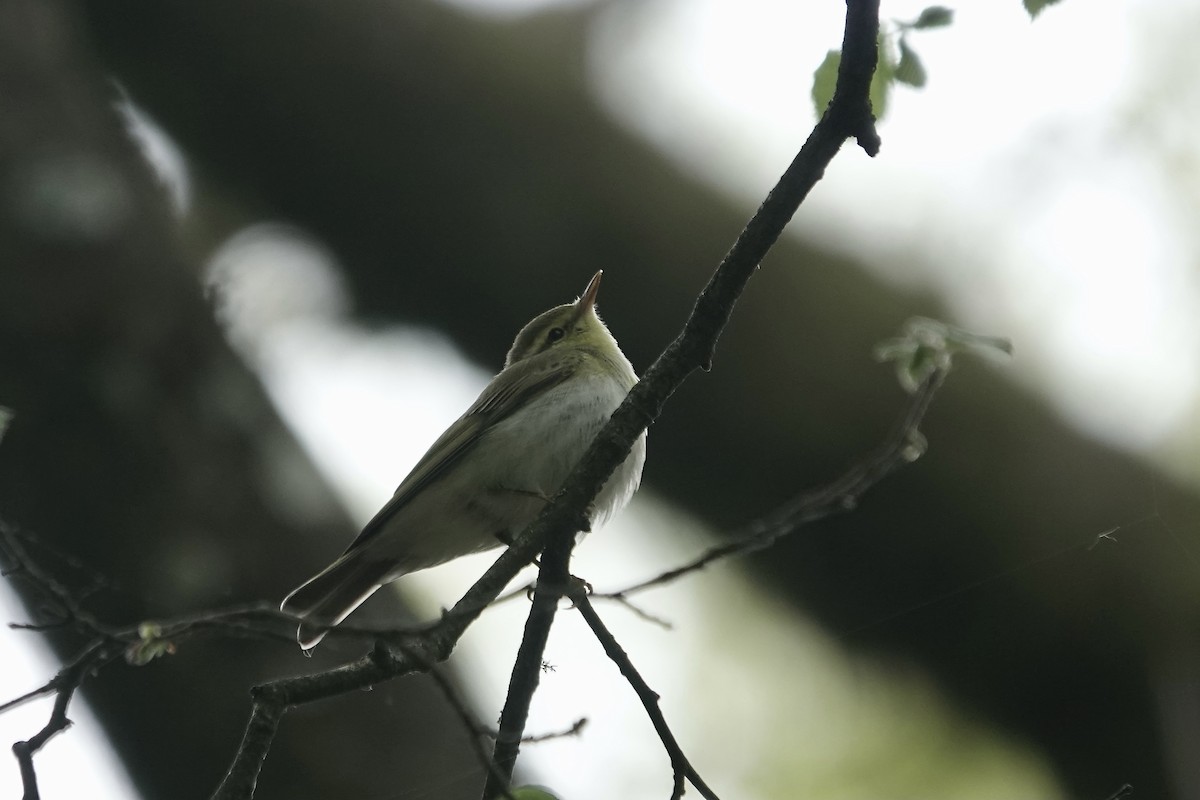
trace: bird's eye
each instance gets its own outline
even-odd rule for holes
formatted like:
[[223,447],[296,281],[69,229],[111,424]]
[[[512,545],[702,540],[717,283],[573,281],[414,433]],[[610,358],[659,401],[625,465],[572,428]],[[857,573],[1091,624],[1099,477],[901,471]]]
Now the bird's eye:
[[563,338],[565,334],[565,330],[560,327],[554,327],[547,333],[547,342],[553,343],[558,341]]

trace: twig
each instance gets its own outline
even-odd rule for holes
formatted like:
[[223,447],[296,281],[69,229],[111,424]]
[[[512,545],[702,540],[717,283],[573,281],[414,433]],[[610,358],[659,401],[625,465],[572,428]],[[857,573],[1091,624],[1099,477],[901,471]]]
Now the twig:
[[40,796],[33,758],[49,740],[72,724],[67,715],[68,709],[75,692],[89,673],[116,657],[108,648],[107,643],[97,642],[81,653],[76,659],[66,666],[46,685],[0,707],[0,713],[34,698],[52,693],[56,695],[49,719],[44,727],[29,739],[13,743],[12,750],[18,762],[23,788],[23,800],[38,800]]
[[[4,522],[0,522],[0,549],[13,564],[6,571],[7,576],[21,576],[37,588],[56,609],[59,617],[52,623],[53,627],[72,626],[87,634],[105,637],[109,635],[108,629],[81,607],[75,595],[52,574],[40,566],[37,560],[31,556],[25,545],[29,538]],[[42,548],[63,559],[70,565],[79,565],[77,561],[63,555],[53,548],[39,543]]]
[[669,756],[674,773],[673,799],[683,795],[683,779],[690,783],[708,800],[719,800],[716,794],[703,780],[688,760],[670,729],[658,704],[659,696],[644,680],[613,635],[607,628],[591,604],[585,592],[573,587],[568,594],[607,654],[630,684],[638,696]]
[[[212,796],[216,800],[243,800],[252,797],[261,768],[277,728],[278,718],[291,707],[363,689],[400,676],[428,669],[428,665],[442,662],[449,656],[458,640],[470,625],[536,553],[547,530],[544,516],[504,551],[457,603],[436,622],[412,633],[378,635],[372,652],[360,659],[325,672],[304,676],[274,680],[252,689],[252,710],[246,733],[226,775]],[[274,720],[274,724],[263,724],[264,720]]]
[[[495,740],[499,735],[497,731],[482,724],[477,720],[451,682],[438,667],[430,667],[429,673],[450,707],[468,732],[470,745],[478,761],[485,770],[491,772],[501,783],[507,783],[507,779],[498,771],[491,757],[480,740],[485,737]],[[532,744],[579,735],[588,722],[587,718],[579,718],[567,729],[537,735],[525,736],[521,740],[523,744]],[[507,787],[502,790],[501,796],[513,800],[511,792]]]
[[249,798],[253,797],[260,771],[277,731],[284,712],[291,706],[280,694],[261,686],[252,690],[252,706],[251,715],[236,756],[229,770],[212,797],[218,800],[228,800],[232,798]]
[[570,579],[569,562],[576,536],[555,536],[542,554],[539,575],[521,643],[514,663],[504,707],[501,714],[500,726],[492,756],[492,766],[482,794],[482,800],[490,800],[507,791],[510,785],[533,696],[540,681],[545,649],[559,602]]
[[24,627],[34,629],[71,626],[91,636],[93,641],[43,686],[0,705],[0,713],[6,712],[33,699],[51,694],[56,695],[50,716],[44,727],[27,740],[13,743],[12,750],[18,762],[25,800],[37,800],[40,796],[33,758],[52,737],[69,727],[68,709],[76,691],[87,677],[120,655],[124,649],[110,631],[84,610],[66,587],[32,557],[25,546],[25,538],[6,523],[0,522],[0,552],[9,563],[5,574],[24,578],[43,594],[59,618],[51,625],[32,624]]
[[531,582],[520,586],[500,596],[489,605],[494,606],[522,597],[531,597],[535,587],[535,583]]
[[[7,525],[0,523],[4,527],[5,541],[0,547],[0,553],[9,550],[10,560],[15,560],[11,551],[11,542],[15,540],[36,550],[39,556],[44,553],[63,565],[85,577],[87,582],[82,589],[71,589],[71,595],[77,601],[83,600],[102,588],[116,589],[116,585],[107,576],[88,563],[40,538]],[[5,577],[20,570],[19,563],[11,570],[4,570],[0,572]],[[33,558],[26,550],[25,556]],[[50,572],[42,568],[46,575]]]
[[890,474],[912,460],[911,444],[915,437],[920,437],[919,427],[947,374],[944,368],[931,373],[914,393],[912,401],[891,434],[875,451],[828,484],[803,494],[768,515],[749,525],[730,541],[710,548],[694,559],[651,578],[618,591],[593,594],[597,598],[624,601],[629,595],[667,584],[725,558],[746,554],[766,548],[782,537],[792,533],[806,524],[854,509],[864,494]]
[[1133,792],[1133,786],[1126,782],[1105,800],[1125,800],[1125,798],[1131,797]]
[[629,591],[600,594],[592,593],[590,596],[596,599],[601,599],[613,601],[624,607],[643,620],[666,630],[673,630],[674,626],[670,621],[654,614],[640,607],[626,596]]
[[[439,621],[415,633],[376,634],[374,650],[358,660],[323,673],[272,681],[253,688],[251,714],[241,745],[214,797],[223,800],[252,798],[258,776],[283,714],[291,707],[364,688],[445,661],[464,632],[524,566],[556,539],[573,539],[584,510],[617,466],[623,462],[636,438],[658,417],[667,399],[696,368],[710,368],[720,334],[749,279],[847,138],[853,136],[870,156],[880,148],[871,113],[868,90],[877,58],[878,0],[848,0],[843,55],[833,100],[791,164],[737,239],[700,294],[682,332],[663,351],[597,437],[552,502]],[[180,637],[205,628],[259,632],[246,622],[204,618],[179,629],[166,622],[161,627]],[[48,575],[45,582],[77,619],[95,631],[111,632],[86,615]],[[585,597],[577,606],[598,620]],[[64,711],[73,688],[58,695]],[[43,744],[53,731],[40,739],[45,730],[27,744]],[[676,796],[683,794],[682,776],[676,775]],[[119,642],[132,644],[128,628]]]
[[[718,337],[746,283],[848,136],[854,136],[870,156],[878,152],[879,142],[870,108],[869,87],[877,59],[878,0],[848,0],[842,62],[833,100],[804,146],[739,236],[700,295],[682,333],[659,356],[612,417],[558,493],[534,524],[518,538],[515,547],[534,537],[549,545],[541,566],[544,578],[551,550],[563,554],[561,578],[566,579],[566,568],[576,528],[571,525],[630,451],[632,444],[660,413],[668,397],[696,367],[710,369]],[[526,638],[540,636],[527,649],[523,641],[522,654],[542,653],[554,611],[540,613],[535,624],[536,607],[527,621]],[[503,720],[494,760],[505,771],[509,750],[514,761],[519,740],[507,744]],[[518,695],[513,712],[522,729],[528,701]],[[528,658],[522,667],[514,666],[513,678],[530,675]],[[572,540],[556,549],[556,541]],[[516,686],[510,682],[510,701]]]
[[447,701],[468,732],[469,743],[478,761],[487,772],[503,784],[499,795],[507,800],[514,800],[505,778],[499,771],[480,740],[487,732],[473,716],[450,682],[437,667],[431,667],[429,673]]
[[0,713],[4,713],[35,699],[67,690],[73,690],[79,685],[80,679],[95,667],[105,654],[103,643],[93,643],[76,657],[70,664],[66,665],[46,684],[0,705]]
[[535,744],[558,739],[579,736],[589,721],[587,717],[581,717],[574,722],[569,728],[563,730],[540,734],[532,735],[527,735],[522,738],[522,743],[529,744]]

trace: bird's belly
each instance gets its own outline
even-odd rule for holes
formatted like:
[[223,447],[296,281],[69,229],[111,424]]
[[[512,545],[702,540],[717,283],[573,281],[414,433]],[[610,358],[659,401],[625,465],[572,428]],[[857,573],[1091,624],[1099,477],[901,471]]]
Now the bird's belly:
[[541,497],[519,492],[478,489],[478,484],[455,486],[452,478],[449,485],[443,485],[437,493],[422,493],[380,531],[377,548],[380,556],[396,560],[395,574],[400,575],[434,566],[467,554],[484,551],[507,543],[533,520],[544,504]]
[[[497,471],[496,486],[530,492],[548,500],[554,495],[625,397],[626,389],[611,378],[596,377],[583,386],[569,384],[547,393],[519,413],[497,424],[487,436],[502,467]],[[600,525],[626,504],[639,484],[645,453],[645,437],[644,433],[635,443],[629,456],[605,484],[592,506],[592,522]]]

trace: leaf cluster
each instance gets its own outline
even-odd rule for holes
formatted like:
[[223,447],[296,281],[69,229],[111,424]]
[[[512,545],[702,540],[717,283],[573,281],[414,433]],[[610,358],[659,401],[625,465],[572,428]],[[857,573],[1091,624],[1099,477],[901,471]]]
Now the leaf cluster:
[[[886,113],[892,87],[896,82],[920,89],[927,83],[927,72],[923,63],[909,42],[909,34],[913,31],[946,27],[953,22],[953,10],[943,6],[931,6],[924,9],[913,21],[892,20],[889,25],[882,25],[877,37],[878,61],[870,87],[870,102],[876,119],[881,119]],[[842,56],[841,49],[828,51],[824,59],[814,72],[811,96],[818,116],[823,114],[832,99]]]
[[[870,88],[870,102],[876,119],[882,119],[886,114],[892,86],[898,83],[919,89],[924,87],[928,79],[928,73],[923,62],[910,43],[909,36],[910,32],[946,27],[953,22],[954,10],[944,6],[936,5],[924,8],[917,17],[911,21],[893,20],[888,24],[881,25],[878,37],[878,60]],[[813,73],[811,96],[818,117],[822,115],[832,99],[842,55],[840,48],[827,51],[825,58]],[[1023,6],[1032,19],[1060,0],[1022,0]]]

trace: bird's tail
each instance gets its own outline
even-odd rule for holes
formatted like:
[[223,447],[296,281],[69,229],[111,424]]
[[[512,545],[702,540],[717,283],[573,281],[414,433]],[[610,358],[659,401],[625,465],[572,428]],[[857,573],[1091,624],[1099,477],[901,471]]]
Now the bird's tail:
[[328,567],[291,592],[281,603],[281,610],[302,620],[297,631],[297,641],[304,650],[309,650],[317,645],[331,628],[343,620],[382,585],[391,566],[386,562],[365,559],[361,552],[352,552],[344,555]]

